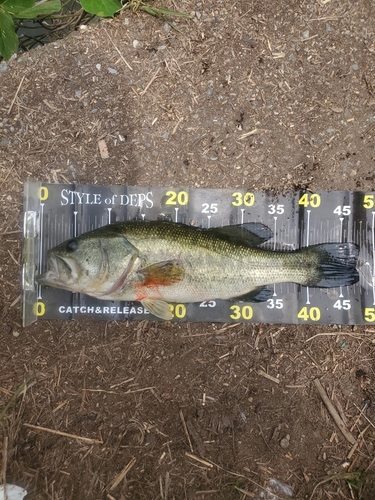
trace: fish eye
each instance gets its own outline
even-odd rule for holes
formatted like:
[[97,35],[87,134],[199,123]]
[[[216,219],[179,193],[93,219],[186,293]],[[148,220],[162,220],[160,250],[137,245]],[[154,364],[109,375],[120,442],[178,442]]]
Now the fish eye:
[[78,244],[76,240],[72,239],[73,240],[68,241],[66,245],[66,250],[70,252],[74,252],[78,247]]

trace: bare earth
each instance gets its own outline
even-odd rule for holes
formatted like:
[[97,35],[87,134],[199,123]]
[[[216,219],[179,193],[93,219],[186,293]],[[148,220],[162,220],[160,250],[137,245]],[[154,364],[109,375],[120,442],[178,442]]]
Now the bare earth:
[[[331,327],[202,324],[39,321],[26,329],[21,328],[19,307],[23,184],[28,176],[42,181],[134,185],[165,185],[218,188],[297,189],[375,190],[375,1],[250,1],[191,0],[166,3],[169,8],[196,13],[194,20],[176,20],[177,31],[147,15],[126,13],[119,18],[75,33],[63,41],[18,57],[0,77],[1,258],[0,411],[25,380],[29,383],[0,421],[1,479],[27,488],[29,500],[257,499],[271,477],[292,486],[294,499],[375,499],[374,462],[375,429],[374,390],[375,329],[371,327]],[[347,441],[329,414],[312,380],[318,378],[356,441],[355,447]],[[97,143],[103,137],[108,145],[109,159],[101,159]],[[50,433],[41,428],[72,434],[77,438]]]

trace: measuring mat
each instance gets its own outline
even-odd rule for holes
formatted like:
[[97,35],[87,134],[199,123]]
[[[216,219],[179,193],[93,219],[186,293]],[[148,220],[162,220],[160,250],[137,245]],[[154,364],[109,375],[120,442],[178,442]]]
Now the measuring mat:
[[176,321],[338,324],[375,324],[375,258],[375,193],[339,191],[299,192],[280,194],[239,189],[212,189],[108,186],[69,184],[45,184],[30,180],[25,183],[22,312],[24,327],[38,319],[70,319],[89,318],[108,320],[157,320],[140,302],[104,301],[86,295],[38,285],[34,278],[45,271],[47,251],[66,240],[111,223],[122,221],[166,221],[182,223],[204,228],[210,228],[254,222],[265,224],[274,234],[261,248],[282,251],[290,251],[316,244],[349,242],[359,245],[358,269],[360,278],[355,285],[332,288],[313,288],[291,283],[271,284],[269,298],[262,302],[212,300],[199,303],[174,303],[169,305]]

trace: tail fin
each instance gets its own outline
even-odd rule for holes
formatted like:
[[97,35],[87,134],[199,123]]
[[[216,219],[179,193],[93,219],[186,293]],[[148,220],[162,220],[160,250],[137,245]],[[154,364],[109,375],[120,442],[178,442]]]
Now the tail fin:
[[358,246],[352,243],[329,243],[311,246],[305,249],[313,259],[317,265],[316,270],[310,277],[306,285],[315,287],[330,288],[355,284],[359,279],[359,274],[356,267],[359,250]]

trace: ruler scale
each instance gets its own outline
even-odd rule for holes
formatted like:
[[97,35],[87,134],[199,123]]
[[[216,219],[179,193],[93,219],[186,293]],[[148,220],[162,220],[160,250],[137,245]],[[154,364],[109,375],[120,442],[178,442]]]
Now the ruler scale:
[[356,285],[327,289],[305,287],[291,283],[271,284],[273,292],[268,300],[262,303],[212,300],[203,303],[171,304],[175,321],[227,322],[251,322],[303,324],[375,324],[375,192],[324,191],[314,192],[302,191],[280,194],[242,189],[212,189],[83,185],[79,184],[45,184],[30,180],[25,183],[22,311],[24,327],[38,319],[65,319],[93,318],[108,320],[131,320],[156,319],[139,303],[103,301],[85,295],[37,285],[34,277],[45,270],[47,251],[65,240],[113,222],[128,221],[168,220],[208,228],[251,222],[259,222],[269,227],[274,233],[273,238],[261,246],[268,249],[286,251],[321,243],[353,242],[360,246],[358,265],[360,280]]

